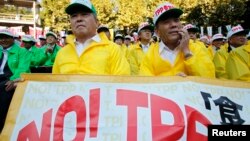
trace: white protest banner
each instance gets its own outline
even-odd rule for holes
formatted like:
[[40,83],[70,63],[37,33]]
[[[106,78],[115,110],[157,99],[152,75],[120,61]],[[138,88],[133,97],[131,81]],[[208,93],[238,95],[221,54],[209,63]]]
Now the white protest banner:
[[200,36],[201,38],[204,34],[204,27],[202,25],[200,28],[201,32]]
[[210,39],[211,38],[213,34],[212,31],[212,26],[208,26],[207,28],[207,32]]
[[226,28],[228,32],[231,30],[231,25],[226,25]]
[[168,140],[195,141],[207,141],[207,126],[213,124],[237,124],[241,125],[250,124],[250,83],[246,83],[235,81],[227,81],[194,77],[141,77],[95,76],[73,75],[53,75],[31,74],[24,76],[25,81],[19,84],[13,98],[7,117],[7,122],[1,135],[0,140],[21,141],[50,141],[72,140],[81,141],[88,140],[95,141],[151,141]]
[[220,33],[221,35],[222,31],[222,27],[220,27],[222,26],[218,27],[218,33]]

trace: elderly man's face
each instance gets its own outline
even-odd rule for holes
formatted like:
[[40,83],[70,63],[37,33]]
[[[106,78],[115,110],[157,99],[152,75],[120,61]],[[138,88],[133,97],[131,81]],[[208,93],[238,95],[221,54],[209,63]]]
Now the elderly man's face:
[[54,44],[58,41],[57,40],[53,35],[48,35],[46,38],[46,42],[49,44]]
[[70,20],[72,31],[75,35],[76,37],[87,36],[91,36],[95,35],[97,27],[98,27],[98,23],[96,18],[92,13],[86,12],[78,12],[71,15]]
[[115,43],[119,45],[122,45],[123,44],[123,40],[120,38],[119,38],[115,40]]
[[246,44],[247,38],[246,39],[246,34],[242,33],[238,33],[240,34],[236,34],[231,37],[230,36],[229,42],[232,46],[237,47],[239,47],[245,44]]
[[219,48],[224,44],[223,39],[216,39],[218,40],[214,40],[212,43],[212,45],[216,47],[217,48]]
[[26,49],[30,49],[33,45],[33,44],[34,43],[30,42],[23,41],[24,45],[24,46]]
[[150,40],[152,37],[152,33],[150,29],[142,29],[139,33],[139,38],[142,40],[146,40],[150,41]]
[[197,36],[197,33],[192,31],[188,31],[190,38],[191,39],[196,40]]
[[179,18],[166,18],[168,19],[160,20],[156,26],[156,32],[160,38],[164,43],[174,43],[178,42],[181,38],[181,34],[180,36],[179,31],[181,30],[182,26],[180,22]]
[[13,43],[14,45],[14,38],[6,35],[0,35],[0,44],[3,48],[7,48],[11,46]]

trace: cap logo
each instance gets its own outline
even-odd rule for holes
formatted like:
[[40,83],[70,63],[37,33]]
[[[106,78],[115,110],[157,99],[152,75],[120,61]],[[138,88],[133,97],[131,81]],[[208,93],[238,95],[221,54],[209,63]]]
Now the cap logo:
[[237,27],[232,28],[232,32],[236,32],[237,31],[242,30],[244,29],[240,26],[235,26]]
[[171,9],[175,7],[172,5],[165,5],[161,7],[156,10],[155,15],[157,16],[161,14],[166,11],[170,10]]

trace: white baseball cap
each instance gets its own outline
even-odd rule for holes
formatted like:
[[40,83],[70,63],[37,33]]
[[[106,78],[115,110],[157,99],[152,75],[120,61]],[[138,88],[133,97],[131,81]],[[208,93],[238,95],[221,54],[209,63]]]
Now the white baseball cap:
[[225,38],[222,34],[218,33],[218,34],[213,35],[211,41],[212,42],[215,40],[220,39],[224,40]]
[[229,31],[227,35],[227,39],[228,39],[237,33],[243,32],[241,33],[246,34],[248,34],[248,31],[243,29],[241,25],[237,25],[237,26],[232,27],[230,31]]
[[155,26],[158,21],[160,19],[158,18],[167,17],[165,18],[170,17],[180,17],[183,13],[183,11],[181,9],[177,8],[172,4],[168,2],[163,2],[165,3],[160,4],[156,9],[154,12],[153,22]]
[[206,35],[202,35],[204,36],[200,37],[200,40],[205,39],[209,40],[209,39]]
[[6,29],[2,29],[1,31],[0,29],[0,34],[3,34],[14,38],[14,34],[10,32],[10,31]]
[[46,33],[46,38],[50,35],[55,36],[53,37],[57,38],[57,36],[54,32],[50,31]]
[[198,32],[199,31],[197,27],[196,26],[191,24],[188,24],[186,25],[182,28],[187,30],[188,31],[192,31],[190,32],[194,31],[192,32]]
[[125,38],[126,39],[130,39],[131,41],[132,37],[130,35],[126,35]]
[[97,15],[96,12],[96,10],[90,0],[71,0],[71,3],[66,7],[65,12],[70,15],[71,15],[77,12],[82,11],[86,11],[87,9],[87,11],[92,13],[96,15]]
[[34,36],[28,35],[23,35],[22,37],[22,41],[27,42],[32,42],[36,43],[36,40],[32,37]]
[[100,25],[97,30],[98,34],[102,29],[109,30],[108,26],[106,25]]
[[150,29],[152,33],[154,29],[154,27],[147,22],[144,22],[140,24],[138,29],[138,33],[143,29]]
[[44,35],[40,35],[39,34],[38,39],[41,39],[46,40],[46,37],[42,36]]
[[115,37],[115,39],[120,38],[124,39],[123,35],[121,34],[116,34]]

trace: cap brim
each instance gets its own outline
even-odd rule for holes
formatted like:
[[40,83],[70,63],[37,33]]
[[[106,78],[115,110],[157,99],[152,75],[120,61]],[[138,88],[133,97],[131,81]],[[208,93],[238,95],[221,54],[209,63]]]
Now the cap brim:
[[238,31],[240,32],[235,33],[232,35],[231,36],[231,37],[235,35],[243,34],[247,35],[249,33],[249,29],[245,29],[242,31]]
[[179,18],[183,13],[183,11],[182,10],[177,8],[172,8],[174,9],[171,9],[165,12],[156,20],[155,24],[156,24],[160,21],[173,17],[174,18]]
[[125,40],[124,39],[124,38],[120,36],[116,36],[114,39],[114,40],[119,39]]
[[199,29],[197,28],[190,28],[186,30],[189,32],[199,32]]
[[78,3],[73,3],[75,4],[70,4],[65,10],[66,13],[70,15],[71,15],[77,12],[82,12],[95,13],[92,11],[93,10],[88,7]]
[[152,33],[154,30],[154,26],[150,25],[148,25],[146,26],[142,28],[141,28],[139,32],[144,29],[148,29],[151,30]]
[[14,36],[8,33],[2,32],[0,32],[0,35],[5,35],[11,37],[15,38],[14,37]]
[[109,29],[105,27],[101,27],[97,29],[97,31],[98,33],[104,31],[109,31]]
[[47,33],[46,36],[46,37],[51,35],[56,38],[57,38],[57,36],[51,33]]
[[35,41],[27,40],[22,40],[22,42],[33,42]]

